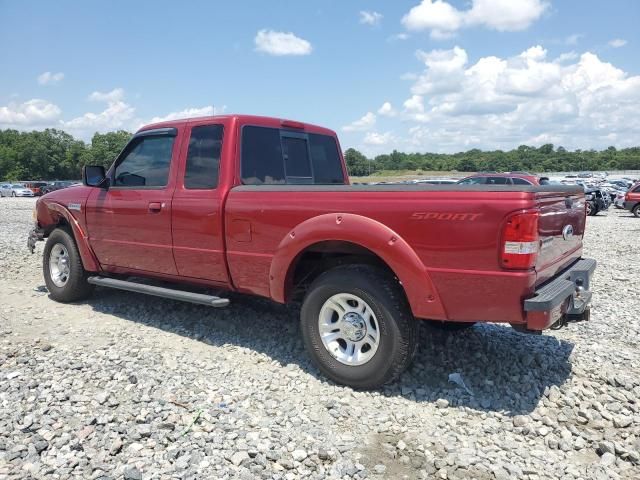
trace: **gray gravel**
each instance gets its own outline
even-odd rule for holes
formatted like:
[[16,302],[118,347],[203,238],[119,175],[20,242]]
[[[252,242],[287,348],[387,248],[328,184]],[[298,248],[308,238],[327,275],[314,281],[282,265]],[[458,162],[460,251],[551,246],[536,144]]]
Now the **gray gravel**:
[[[423,345],[414,364],[399,382],[378,392],[359,392],[329,383],[309,364],[298,335],[297,311],[252,298],[233,296],[230,308],[217,310],[116,291],[98,290],[90,301],[68,306],[49,301],[40,270],[42,243],[32,257],[25,248],[34,200],[2,198],[0,208],[0,478],[144,479],[157,478],[312,478],[597,479],[640,478],[640,295],[640,220],[616,210],[589,219],[585,253],[600,261],[595,279],[592,321],[540,336],[527,336],[500,325],[482,325],[458,334],[434,333],[423,327]],[[448,381],[449,374],[459,372],[469,391]]]

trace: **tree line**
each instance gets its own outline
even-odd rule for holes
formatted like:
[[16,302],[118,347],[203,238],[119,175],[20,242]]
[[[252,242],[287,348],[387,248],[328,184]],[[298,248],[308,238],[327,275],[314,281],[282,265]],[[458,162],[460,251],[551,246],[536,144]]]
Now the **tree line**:
[[66,132],[55,129],[47,129],[43,131],[21,132],[15,130],[0,130],[0,180],[6,181],[29,180],[76,180],[81,178],[81,170],[84,165],[100,165],[109,166],[131,137],[131,133],[124,131],[111,132],[102,134],[96,132],[89,143],[76,139]]
[[[537,147],[522,145],[510,151],[484,151],[477,149],[451,154],[423,153],[405,153],[396,151],[371,158],[352,148],[345,151],[345,158],[350,174],[354,176],[364,176],[382,170],[392,171],[396,170],[457,171],[467,172],[484,171],[509,171],[524,170],[533,172],[566,171],[640,170],[640,147],[617,149],[612,146],[604,150],[581,150],[569,151],[561,146],[555,147],[551,143]],[[82,166],[89,164],[109,166],[128,141],[132,133],[122,131],[94,134],[90,142],[84,142],[61,130],[49,129],[42,131],[22,132],[10,129],[0,130],[0,181],[29,180],[79,179]]]
[[508,151],[497,150],[493,151],[484,151],[477,149],[451,154],[425,153],[403,153],[395,150],[389,154],[382,154],[370,159],[357,150],[350,148],[345,153],[345,158],[350,175],[357,176],[365,176],[378,171],[408,170],[477,172],[478,171],[518,171],[541,172],[595,171],[618,170],[640,170],[640,147],[617,149],[611,146],[604,150],[581,150],[569,151],[561,146],[556,147],[552,144],[546,144],[539,147],[522,145],[515,149]]

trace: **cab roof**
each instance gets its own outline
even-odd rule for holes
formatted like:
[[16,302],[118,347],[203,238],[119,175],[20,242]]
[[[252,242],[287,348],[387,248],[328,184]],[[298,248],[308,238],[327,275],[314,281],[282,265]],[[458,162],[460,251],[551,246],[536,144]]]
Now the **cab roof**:
[[242,114],[227,114],[223,115],[205,116],[170,120],[154,123],[141,127],[138,132],[146,131],[151,129],[177,127],[194,122],[200,122],[208,120],[215,122],[224,122],[235,121],[242,124],[247,124],[271,127],[280,127],[298,129],[308,131],[312,131],[329,135],[335,135],[334,131],[318,125],[287,119],[276,117],[261,116]]

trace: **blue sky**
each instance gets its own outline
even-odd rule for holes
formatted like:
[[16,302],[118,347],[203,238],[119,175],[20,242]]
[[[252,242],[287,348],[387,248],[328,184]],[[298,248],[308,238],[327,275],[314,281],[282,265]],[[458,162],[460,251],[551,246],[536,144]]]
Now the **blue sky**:
[[15,2],[0,0],[0,128],[35,129],[58,127],[86,140],[96,131],[134,128],[157,119],[209,114],[213,111],[270,115],[317,123],[337,130],[344,148],[355,147],[370,155],[392,150],[453,152],[473,148],[513,148],[520,144],[554,143],[571,149],[639,145],[640,65],[640,2],[629,0],[456,0],[370,1],[124,2],[37,1]]

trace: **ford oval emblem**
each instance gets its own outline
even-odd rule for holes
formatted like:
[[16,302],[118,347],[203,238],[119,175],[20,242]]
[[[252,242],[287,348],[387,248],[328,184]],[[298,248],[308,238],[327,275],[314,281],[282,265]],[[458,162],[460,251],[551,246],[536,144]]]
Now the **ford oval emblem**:
[[564,240],[568,240],[573,236],[574,232],[572,225],[567,225],[563,228],[562,233],[562,235]]

